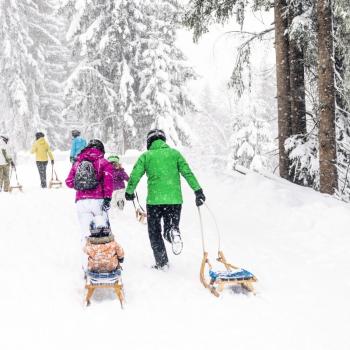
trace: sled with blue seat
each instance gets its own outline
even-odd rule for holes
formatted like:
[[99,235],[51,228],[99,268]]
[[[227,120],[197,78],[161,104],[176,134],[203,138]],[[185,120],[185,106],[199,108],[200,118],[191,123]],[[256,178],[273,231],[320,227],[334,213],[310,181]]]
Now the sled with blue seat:
[[198,209],[202,240],[203,252],[203,256],[200,271],[200,280],[204,287],[210,290],[212,294],[218,297],[225,287],[233,287],[238,286],[249,292],[255,293],[253,283],[257,281],[257,279],[254,274],[244,269],[234,266],[227,261],[223,252],[221,249],[221,241],[220,232],[214,216],[209,209],[207,205],[205,205],[213,218],[216,226],[218,238],[218,256],[216,260],[223,265],[225,269],[221,270],[215,270],[211,264],[208,257],[208,252],[206,252],[202,217],[199,206]]
[[[218,251],[218,257],[216,260],[224,265],[225,269],[223,270],[214,270],[208,258],[208,253],[204,251],[200,272],[200,278],[201,282],[205,288],[209,289],[212,294],[218,297],[225,287],[230,287],[239,286],[244,289],[255,294],[253,283],[257,281],[257,278],[250,272],[244,269],[235,266],[227,262],[225,257],[222,251]],[[207,278],[206,276],[206,272],[208,273]],[[208,266],[208,272],[206,268],[206,267]]]
[[87,271],[86,276],[86,283],[85,288],[87,289],[87,293],[85,301],[88,307],[91,303],[91,299],[96,289],[113,289],[117,297],[120,302],[122,308],[123,308],[125,300],[122,281],[121,276],[121,269],[119,268],[110,272],[101,272]]

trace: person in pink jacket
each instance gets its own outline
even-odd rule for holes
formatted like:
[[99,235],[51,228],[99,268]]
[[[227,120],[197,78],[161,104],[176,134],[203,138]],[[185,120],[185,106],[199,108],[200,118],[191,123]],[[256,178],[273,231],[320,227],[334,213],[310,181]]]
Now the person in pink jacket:
[[[73,165],[65,182],[68,187],[76,189],[76,204],[78,216],[81,228],[81,243],[84,248],[86,239],[90,233],[90,225],[93,220],[99,218],[107,223],[108,217],[107,212],[110,208],[110,204],[113,191],[113,167],[111,163],[107,161],[104,157],[105,152],[103,143],[95,139],[90,141],[86,147],[81,152]],[[82,267],[86,266],[85,259]]]

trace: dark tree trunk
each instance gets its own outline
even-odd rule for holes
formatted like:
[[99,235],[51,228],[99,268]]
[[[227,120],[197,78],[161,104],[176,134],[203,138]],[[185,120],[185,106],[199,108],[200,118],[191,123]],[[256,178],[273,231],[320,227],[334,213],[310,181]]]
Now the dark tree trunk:
[[[291,104],[291,126],[293,135],[300,134],[306,134],[306,118],[305,95],[304,65],[304,55],[296,40],[290,39],[289,44],[289,52],[290,74],[290,82]],[[288,16],[289,24],[291,25],[294,18],[302,13],[302,6],[300,5],[296,7],[291,6]]]
[[333,37],[331,0],[317,0],[317,13],[318,35],[319,59],[319,85],[320,119],[319,135],[320,153],[320,191],[324,193],[333,194],[338,184],[336,162],[337,158],[336,149],[335,114],[335,95],[333,49]]
[[286,0],[275,0],[275,35],[276,57],[277,92],[278,116],[278,127],[279,149],[279,166],[280,176],[286,179],[289,179],[289,166],[290,164],[287,153],[285,150],[285,142],[287,138],[291,136],[291,115],[290,92],[290,81],[289,58],[289,43],[287,31],[288,27],[288,20],[285,15],[286,5]]

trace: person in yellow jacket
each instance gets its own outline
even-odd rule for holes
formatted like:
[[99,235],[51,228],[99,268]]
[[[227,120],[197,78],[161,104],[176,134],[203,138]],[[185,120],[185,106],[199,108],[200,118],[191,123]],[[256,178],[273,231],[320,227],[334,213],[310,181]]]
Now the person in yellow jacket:
[[36,140],[33,145],[32,148],[31,152],[35,154],[36,158],[36,162],[41,182],[41,187],[46,189],[47,185],[46,174],[46,170],[48,162],[49,157],[53,166],[54,162],[54,158],[49,145],[45,139],[44,137],[44,133],[40,132],[35,133]]

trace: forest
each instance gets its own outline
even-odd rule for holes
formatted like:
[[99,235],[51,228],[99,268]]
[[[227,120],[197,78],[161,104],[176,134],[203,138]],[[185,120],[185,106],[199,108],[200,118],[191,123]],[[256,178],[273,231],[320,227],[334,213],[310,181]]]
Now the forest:
[[[129,149],[143,150],[145,134],[154,126],[163,129],[167,135],[169,143],[176,147],[196,148],[201,138],[201,150],[220,160],[220,166],[233,171],[239,166],[250,169],[278,174],[289,181],[348,201],[350,194],[349,172],[350,156],[350,13],[348,0],[189,0],[0,0],[0,131],[12,139],[17,150],[28,149],[36,131],[44,131],[54,148],[64,150],[69,148],[69,130],[78,127],[87,138],[100,138],[112,149],[122,154]],[[224,87],[230,96],[231,111],[222,111],[222,96],[218,99],[214,83],[202,87],[202,94],[197,99],[191,85],[195,80],[201,84],[201,77],[187,58],[178,38],[180,31],[190,33],[196,46],[219,25],[225,33],[230,25],[228,40],[234,40],[237,44]],[[253,16],[270,19],[258,28],[248,24]],[[273,69],[262,75],[266,66],[257,63],[272,61]],[[208,48],[208,56],[216,48]],[[206,140],[197,135],[207,134]]]

